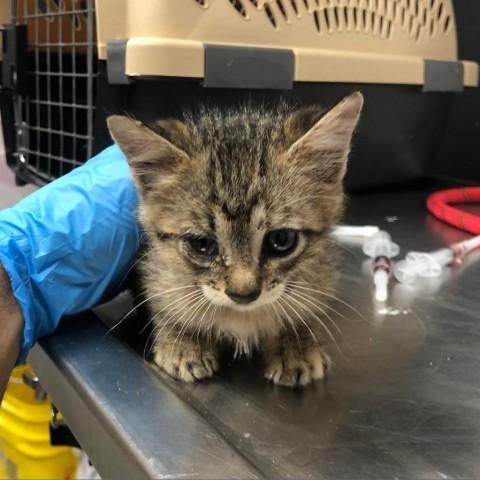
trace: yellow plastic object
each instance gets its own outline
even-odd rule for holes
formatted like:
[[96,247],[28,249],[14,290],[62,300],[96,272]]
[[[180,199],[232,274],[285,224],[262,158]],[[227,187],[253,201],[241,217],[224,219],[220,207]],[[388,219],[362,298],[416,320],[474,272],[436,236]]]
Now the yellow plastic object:
[[52,447],[50,443],[49,422],[51,418],[51,401],[49,397],[40,403],[35,399],[35,393],[33,389],[23,383],[22,376],[24,372],[32,373],[28,366],[20,366],[15,369],[10,379],[0,410],[0,479],[73,479],[76,471],[76,458],[71,448],[67,447]]

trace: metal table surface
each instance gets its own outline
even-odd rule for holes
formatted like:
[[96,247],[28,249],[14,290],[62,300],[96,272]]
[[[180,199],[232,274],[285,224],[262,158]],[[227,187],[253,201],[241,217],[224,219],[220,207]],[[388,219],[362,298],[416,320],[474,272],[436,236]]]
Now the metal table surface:
[[[28,359],[103,478],[236,478],[413,479],[480,478],[480,316],[478,252],[473,253],[459,270],[445,272],[441,279],[421,282],[413,288],[394,284],[387,306],[374,305],[364,256],[356,245],[344,248],[343,275],[332,317],[342,332],[335,334],[339,345],[330,349],[335,363],[327,382],[320,382],[300,392],[270,385],[264,380],[258,360],[242,360],[224,367],[216,379],[195,385],[180,384],[167,378],[143,361],[143,357],[114,335],[91,313],[64,322],[56,333],[43,339]],[[401,256],[411,249],[427,251],[464,238],[468,235],[435,221],[424,209],[427,186],[414,189],[358,195],[351,198],[346,218],[350,224],[375,224],[387,229],[402,248]],[[121,307],[108,307],[116,320],[122,317]]]

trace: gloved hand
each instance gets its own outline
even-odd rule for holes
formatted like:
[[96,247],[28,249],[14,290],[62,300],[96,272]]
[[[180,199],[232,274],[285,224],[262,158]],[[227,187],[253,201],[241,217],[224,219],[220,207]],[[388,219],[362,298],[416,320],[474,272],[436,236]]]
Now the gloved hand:
[[115,144],[70,173],[35,192],[13,207],[0,212],[0,259],[10,278],[13,292],[20,304],[25,320],[24,336],[19,362],[24,360],[29,350],[38,338],[55,330],[61,317],[76,314],[114,296],[129,269],[140,242],[140,230],[135,217],[138,198],[125,157]]

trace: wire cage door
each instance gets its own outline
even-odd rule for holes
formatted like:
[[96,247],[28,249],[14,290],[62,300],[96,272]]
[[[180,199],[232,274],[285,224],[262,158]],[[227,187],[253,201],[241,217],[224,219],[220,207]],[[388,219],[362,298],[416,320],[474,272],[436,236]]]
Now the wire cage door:
[[93,126],[95,111],[95,81],[97,65],[94,0],[10,0],[10,16],[13,23],[28,25],[28,95],[16,95],[13,100],[16,137],[17,174],[24,180],[40,184],[46,183],[65,174],[84,163],[92,154]]

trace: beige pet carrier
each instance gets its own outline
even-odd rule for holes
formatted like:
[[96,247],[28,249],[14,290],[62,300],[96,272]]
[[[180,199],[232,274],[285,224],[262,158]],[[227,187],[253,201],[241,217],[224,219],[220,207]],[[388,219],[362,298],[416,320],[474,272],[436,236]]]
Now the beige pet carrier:
[[[99,58],[114,62],[124,61],[124,65],[110,65],[111,81],[121,80],[121,73],[128,77],[149,76],[164,76],[204,78],[207,85],[221,83],[275,84],[275,74],[280,87],[289,81],[371,83],[424,85],[430,90],[457,90],[467,86],[476,86],[478,82],[478,67],[473,62],[458,62],[456,32],[452,2],[448,0],[97,0],[98,51]],[[125,40],[123,56],[118,54],[118,48],[108,49],[113,40]],[[248,65],[261,67],[252,76],[264,75],[269,78],[249,78]],[[233,47],[250,47],[241,50]]]

